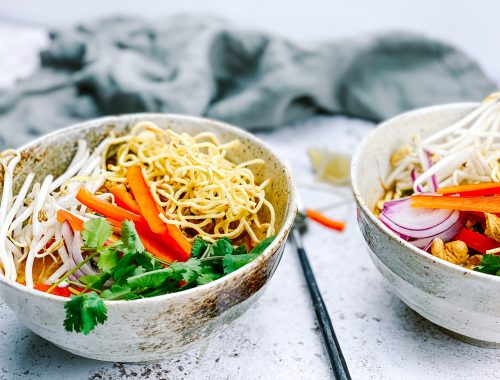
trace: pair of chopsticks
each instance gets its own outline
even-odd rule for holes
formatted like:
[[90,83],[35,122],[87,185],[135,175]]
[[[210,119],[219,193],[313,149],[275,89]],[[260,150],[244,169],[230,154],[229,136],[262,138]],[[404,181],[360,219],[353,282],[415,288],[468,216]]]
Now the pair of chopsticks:
[[338,341],[329,315],[325,304],[323,300],[305,250],[302,243],[301,232],[305,230],[307,226],[306,218],[304,214],[300,212],[297,216],[291,232],[291,237],[297,249],[299,258],[306,280],[319,326],[323,337],[325,346],[332,368],[335,379],[340,380],[351,380],[347,365],[343,355]]

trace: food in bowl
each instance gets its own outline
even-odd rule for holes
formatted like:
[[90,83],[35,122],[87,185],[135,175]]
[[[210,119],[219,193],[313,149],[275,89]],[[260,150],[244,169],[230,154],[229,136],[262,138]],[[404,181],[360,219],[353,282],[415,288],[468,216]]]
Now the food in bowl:
[[78,147],[69,165],[58,177],[48,174],[36,182],[34,172],[28,173],[18,192],[14,191],[15,172],[22,154],[14,150],[4,151],[0,156],[4,172],[0,217],[2,228],[0,232],[0,261],[2,274],[8,279],[40,291],[70,298],[65,304],[66,316],[64,323],[66,330],[87,334],[107,320],[107,308],[103,300],[134,300],[178,292],[207,284],[239,269],[259,256],[274,241],[276,217],[274,207],[265,194],[272,178],[257,181],[252,168],[266,164],[259,158],[236,163],[227,157],[228,153],[239,148],[240,142],[237,138],[222,144],[213,132],[187,133],[161,128],[151,121],[139,121],[125,134],[115,135],[113,130],[93,149],[89,149],[85,139],[78,140]]
[[500,305],[492,300],[492,294],[500,293],[500,276],[494,276],[465,268],[441,259],[417,247],[395,233],[381,221],[374,211],[387,189],[382,186],[381,179],[386,179],[393,170],[390,164],[391,157],[396,150],[410,141],[415,134],[424,138],[444,129],[460,120],[480,106],[476,103],[461,103],[436,106],[415,110],[395,117],[381,124],[370,133],[359,146],[353,158],[352,169],[352,183],[358,214],[359,227],[368,247],[368,252],[373,263],[383,276],[389,289],[410,308],[428,320],[444,329],[454,337],[473,344],[490,347],[500,347]]
[[422,250],[451,263],[477,271],[500,276],[500,178],[500,94],[493,94],[484,100],[481,105],[457,121],[424,137],[416,134],[393,152],[390,158],[391,171],[382,181],[384,193],[375,210],[381,221],[399,237]]

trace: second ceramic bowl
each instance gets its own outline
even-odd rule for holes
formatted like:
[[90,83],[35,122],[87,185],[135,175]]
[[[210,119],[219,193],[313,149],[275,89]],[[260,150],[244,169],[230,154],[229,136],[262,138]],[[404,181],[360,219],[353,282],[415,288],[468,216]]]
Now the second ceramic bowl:
[[424,137],[455,122],[477,107],[477,104],[453,104],[416,110],[392,119],[378,126],[364,141],[359,147],[352,163],[352,181],[359,217],[360,229],[370,249],[370,257],[382,274],[388,281],[394,293],[411,308],[432,322],[440,326],[456,337],[470,343],[491,347],[500,347],[500,303],[496,301],[500,298],[500,277],[472,271],[440,259],[418,249],[395,235],[373,214],[375,204],[383,194],[380,178],[386,178],[390,168],[390,157],[394,150],[410,140],[417,133]]

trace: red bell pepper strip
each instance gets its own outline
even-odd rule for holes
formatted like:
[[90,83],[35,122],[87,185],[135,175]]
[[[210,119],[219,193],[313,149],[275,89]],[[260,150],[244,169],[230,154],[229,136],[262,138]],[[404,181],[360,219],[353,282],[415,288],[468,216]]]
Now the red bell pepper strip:
[[500,183],[494,182],[490,182],[486,183],[472,184],[445,187],[437,189],[437,193],[445,195],[449,195],[472,196],[484,196],[491,195],[500,194]]
[[143,175],[141,166],[132,166],[127,169],[127,180],[129,185],[132,190],[138,204],[140,212],[147,222],[152,231],[159,234],[167,232],[167,227],[164,221],[158,216],[161,212],[152,195]]
[[111,193],[114,195],[116,204],[121,207],[137,214],[141,213],[138,203],[134,199],[123,184],[119,184],[111,187]]
[[147,222],[151,230],[160,236],[157,238],[165,243],[167,247],[177,253],[180,261],[186,261],[189,257],[192,246],[176,225],[166,223],[158,216],[163,212],[156,203],[147,184],[140,166],[133,166],[128,168],[127,173],[127,180],[139,206],[142,215]]
[[148,252],[152,254],[152,255],[169,263],[171,263],[174,261],[187,261],[183,257],[179,257],[170,245],[166,244],[158,238],[160,237],[148,228],[148,224],[139,223],[135,223],[136,229],[141,241]]
[[462,241],[470,248],[483,254],[486,254],[486,251],[500,247],[500,243],[495,240],[488,237],[478,232],[476,232],[466,228],[463,228],[458,235],[454,237],[454,240],[458,240]]

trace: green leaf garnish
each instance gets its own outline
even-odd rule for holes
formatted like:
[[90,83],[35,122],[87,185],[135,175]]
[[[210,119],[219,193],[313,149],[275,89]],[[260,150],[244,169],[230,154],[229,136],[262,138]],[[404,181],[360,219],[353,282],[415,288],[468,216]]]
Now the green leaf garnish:
[[82,238],[87,248],[93,248],[97,250],[102,249],[105,243],[109,238],[112,234],[112,230],[110,224],[103,218],[92,218],[85,222],[83,227]]
[[222,277],[224,275],[220,273],[219,273],[211,266],[203,266],[201,270],[201,274],[197,277],[196,281],[198,285],[203,285],[216,280]]
[[134,225],[132,221],[126,220],[121,223],[121,232],[120,239],[122,243],[120,250],[124,253],[141,253],[145,251],[145,248],[140,239],[137,233]]
[[67,331],[81,332],[87,336],[98,324],[103,324],[107,319],[107,312],[103,300],[94,292],[90,292],[76,296],[71,296],[71,299],[65,303],[66,317],[64,321],[64,326]]
[[101,252],[101,253],[98,259],[97,264],[98,268],[102,270],[104,272],[110,272],[115,268],[117,264],[120,259],[118,251],[111,249]]
[[222,239],[219,239],[212,245],[213,249],[213,255],[216,256],[224,256],[233,252],[233,247],[229,239],[225,238],[220,238]]
[[[196,238],[192,245],[190,259],[185,262],[166,263],[147,252],[136,231],[134,223],[130,221],[122,221],[120,239],[113,243],[108,243],[112,233],[111,225],[103,218],[91,218],[85,223],[83,232],[84,248],[88,253],[84,262],[92,264],[91,259],[96,258],[100,274],[83,276],[78,280],[87,287],[78,295],[73,297],[65,304],[66,316],[64,323],[66,330],[80,332],[87,334],[97,326],[107,321],[107,311],[103,300],[130,300],[166,294],[209,283],[237,270],[253,260],[267,248],[275,237],[270,237],[258,244],[248,254],[244,245],[234,247],[228,238],[217,239],[212,245],[200,238]],[[73,272],[69,272],[59,280],[59,284],[79,267],[75,267]],[[85,293],[88,289],[92,292]]]
[[254,247],[249,253],[254,254],[261,254],[272,242],[275,238],[275,236],[271,236],[263,240]]
[[249,254],[232,255],[228,255],[224,256],[223,260],[224,274],[228,274],[233,272],[247,264],[256,258],[260,253],[247,253]]
[[483,273],[500,275],[500,256],[495,255],[491,254],[486,254],[482,256],[482,258],[481,263],[476,267],[473,269],[476,271],[482,272]]
[[131,293],[131,287],[126,285],[121,285],[115,284],[110,287],[110,288],[103,291],[100,295],[100,297],[109,300],[117,300],[122,298]]
[[202,238],[198,237],[197,237],[192,244],[191,249],[191,256],[194,257],[201,257],[205,251],[207,247],[208,244]]

